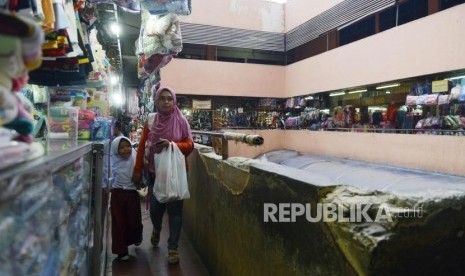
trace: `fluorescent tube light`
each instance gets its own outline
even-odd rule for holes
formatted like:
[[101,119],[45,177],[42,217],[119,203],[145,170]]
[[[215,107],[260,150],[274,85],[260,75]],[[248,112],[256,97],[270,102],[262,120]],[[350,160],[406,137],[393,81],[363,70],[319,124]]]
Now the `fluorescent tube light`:
[[400,83],[395,83],[393,84],[389,84],[381,86],[377,86],[376,89],[378,90],[387,88],[400,86]]
[[347,92],[350,94],[359,93],[365,92],[368,90],[366,89],[362,89],[360,90],[356,90]]
[[465,78],[465,75],[463,75],[461,76],[453,77],[449,78],[444,79],[446,80],[452,80]]
[[342,92],[338,92],[330,93],[329,97],[330,96],[331,97],[335,96],[344,95],[345,93],[343,90]]
[[309,96],[305,97],[305,100],[312,100],[315,98],[312,96]]

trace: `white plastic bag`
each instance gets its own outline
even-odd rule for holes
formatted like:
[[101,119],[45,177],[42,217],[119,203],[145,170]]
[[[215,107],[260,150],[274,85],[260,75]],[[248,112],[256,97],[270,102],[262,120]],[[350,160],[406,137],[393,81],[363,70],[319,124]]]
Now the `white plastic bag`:
[[187,175],[184,156],[175,143],[171,142],[169,147],[163,149],[161,153],[154,155],[155,167],[156,174],[153,192],[159,202],[163,203],[191,198],[188,190]]

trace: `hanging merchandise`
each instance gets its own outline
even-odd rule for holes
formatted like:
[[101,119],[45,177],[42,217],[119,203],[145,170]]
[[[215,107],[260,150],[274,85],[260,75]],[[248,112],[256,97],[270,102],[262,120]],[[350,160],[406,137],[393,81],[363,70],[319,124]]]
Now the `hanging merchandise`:
[[130,115],[135,115],[139,114],[139,100],[137,96],[137,89],[135,88],[131,88],[127,87],[126,90],[126,95],[128,95],[127,99],[128,113]]
[[174,13],[180,15],[189,15],[191,12],[191,0],[141,0],[141,5],[142,11],[147,11],[153,14],[159,14]]
[[438,95],[438,105],[446,105],[450,103],[450,95],[448,94],[444,95]]
[[465,101],[465,85],[462,85],[460,91],[460,93],[458,97],[458,102],[460,103],[464,103]]
[[95,15],[96,6],[89,1],[80,11],[79,14],[80,21],[90,26],[97,20],[97,17]]
[[146,17],[144,21],[144,31],[147,36],[159,36],[172,35],[179,34],[179,19],[177,15],[173,13],[153,15],[146,13],[142,13]]
[[0,49],[0,85],[8,90],[13,90],[13,80],[18,80],[23,79],[24,76],[27,75],[27,71],[25,65],[23,61],[21,49],[21,39],[17,37],[7,36],[0,34],[0,39],[2,42],[2,46]]
[[138,0],[88,0],[87,2],[93,5],[104,4],[115,4],[124,11],[126,12],[135,13],[139,13],[141,9],[140,8],[140,1]]
[[122,9],[122,10],[133,13],[139,13],[141,9],[140,8],[140,1],[138,0],[113,0],[113,4],[114,3]]
[[[40,68],[30,73],[30,78],[29,83],[47,86],[59,86],[86,85],[87,76],[93,69],[91,63],[94,60],[87,36],[86,29],[81,23],[72,1],[66,1],[64,2],[54,2],[50,7],[44,4],[44,14],[50,15],[50,22],[42,24],[42,28],[46,30],[45,43],[42,44],[42,53],[46,60]],[[78,2],[76,8],[77,10],[82,3]]]
[[142,21],[139,38],[136,42],[136,55],[139,57],[138,62],[138,77],[142,79],[158,71],[172,60],[173,56],[182,50],[182,42],[180,30],[179,18],[175,14],[155,15],[151,15],[146,12],[142,12]]
[[93,141],[101,141],[103,140],[112,138],[112,130],[114,125],[114,121],[110,118],[96,117],[94,121],[92,122],[91,127],[91,134],[90,140]]
[[89,33],[88,37],[89,45],[92,45],[92,51],[94,60],[92,62],[92,67],[94,71],[89,73],[86,85],[87,87],[100,88],[106,85],[106,80],[108,76],[108,72],[110,72],[110,64],[106,56],[106,53],[102,46],[98,41],[97,36],[98,31],[94,27]]
[[0,52],[0,151],[0,170],[10,166],[42,156],[44,154],[44,150],[41,144],[34,141],[33,131],[34,129],[34,120],[32,114],[34,107],[29,99],[33,97],[32,92],[24,94],[20,91],[25,87],[27,83],[29,71],[37,68],[42,63],[41,54],[41,46],[43,39],[43,33],[40,27],[30,19],[24,18],[18,15],[0,12],[0,39],[1,43]]
[[90,99],[87,103],[87,109],[92,111],[95,113],[96,117],[105,117],[109,116],[109,102],[108,93],[105,89],[107,88],[102,86],[102,90],[98,90],[94,88],[88,88],[86,89],[89,96],[88,99]]
[[428,106],[437,106],[438,104],[438,94],[428,94],[425,99],[424,104]]
[[[86,109],[89,96],[85,88],[87,73],[91,71],[92,53],[85,29],[79,22],[77,11],[83,7],[84,0],[65,1],[37,0],[26,1],[20,0],[0,1],[0,6],[7,1],[15,12],[7,14],[0,11],[0,169],[0,182],[4,188],[0,199],[5,206],[0,213],[0,230],[6,240],[0,243],[0,259],[9,261],[0,265],[0,275],[73,275],[91,272],[98,263],[89,261],[91,254],[100,254],[98,243],[93,243],[95,229],[100,229],[98,222],[94,220],[97,203],[92,196],[92,187],[100,187],[100,178],[93,178],[93,171],[100,169],[102,149],[89,143],[77,143],[77,139],[89,139],[95,115],[92,111]],[[43,88],[33,83],[48,84],[55,88]],[[71,83],[81,83],[82,87],[62,86]],[[46,155],[45,157],[23,165],[19,164]],[[20,19],[21,15],[27,15],[31,19]],[[33,138],[47,137],[36,142]],[[101,76],[96,75],[94,80],[99,81]],[[42,60],[44,53],[48,58]]]
[[451,89],[450,96],[450,101],[453,102],[457,102],[461,93],[461,85],[459,83],[455,83],[457,84]]

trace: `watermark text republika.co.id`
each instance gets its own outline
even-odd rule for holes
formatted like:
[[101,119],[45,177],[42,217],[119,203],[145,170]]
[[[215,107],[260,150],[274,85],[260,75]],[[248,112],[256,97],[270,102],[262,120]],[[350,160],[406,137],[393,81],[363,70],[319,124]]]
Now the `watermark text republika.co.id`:
[[424,212],[421,206],[413,208],[396,208],[395,212],[385,204],[372,204],[368,203],[352,204],[322,203],[311,204],[309,203],[304,204],[300,203],[264,203],[263,212],[263,218],[264,222],[295,222],[299,219],[303,218],[310,222],[351,222],[355,223],[368,222],[392,222],[394,218],[421,218]]

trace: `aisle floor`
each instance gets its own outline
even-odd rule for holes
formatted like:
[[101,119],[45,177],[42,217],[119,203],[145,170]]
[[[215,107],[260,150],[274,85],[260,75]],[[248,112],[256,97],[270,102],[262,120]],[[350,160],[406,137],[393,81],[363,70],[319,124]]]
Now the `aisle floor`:
[[116,255],[112,254],[111,249],[111,228],[108,233],[109,241],[107,245],[107,255],[106,276],[158,275],[163,276],[167,275],[174,276],[182,275],[197,276],[208,276],[208,272],[202,263],[199,257],[192,247],[190,242],[184,233],[181,234],[181,238],[179,246],[180,262],[178,265],[169,265],[167,261],[168,249],[167,250],[168,228],[168,216],[165,214],[160,240],[158,247],[153,247],[150,242],[150,237],[153,229],[149,215],[149,211],[145,209],[145,204],[140,205],[142,209],[143,235],[143,243],[139,246],[129,246],[130,261],[121,261],[116,259]]

